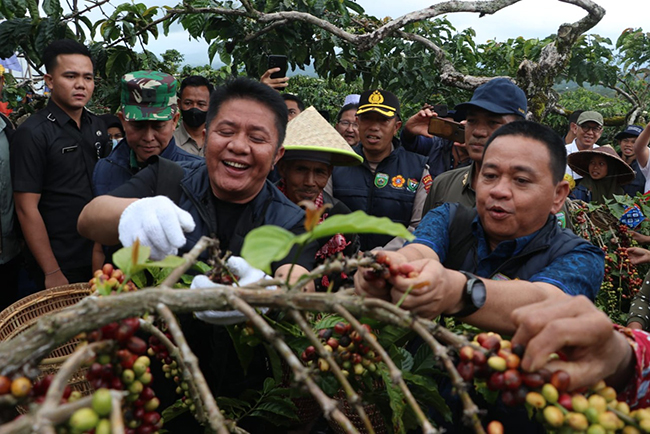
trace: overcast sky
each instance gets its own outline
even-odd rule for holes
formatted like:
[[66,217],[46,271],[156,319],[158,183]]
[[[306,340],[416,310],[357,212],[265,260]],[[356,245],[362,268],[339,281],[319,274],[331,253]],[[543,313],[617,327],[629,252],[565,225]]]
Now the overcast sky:
[[[556,32],[560,24],[567,22],[574,22],[586,15],[585,11],[578,7],[555,0],[523,0],[492,15],[479,18],[478,14],[464,13],[449,14],[447,17],[458,31],[471,27],[476,31],[478,43],[493,39],[500,41],[521,36],[525,38],[544,37]],[[613,43],[625,28],[631,27],[636,28],[650,27],[647,23],[650,10],[650,3],[646,0],[596,0],[606,11],[606,15],[591,32],[611,39]],[[168,36],[151,42],[148,47],[154,53],[159,54],[170,48],[175,48],[185,55],[185,63],[195,65],[203,65],[208,63],[207,44],[202,41],[188,41],[187,35],[180,27],[176,27],[175,31]],[[380,18],[388,16],[394,18],[409,12],[427,7],[437,2],[422,0],[397,1],[393,0],[358,0],[368,13]],[[144,3],[154,3],[150,0]]]

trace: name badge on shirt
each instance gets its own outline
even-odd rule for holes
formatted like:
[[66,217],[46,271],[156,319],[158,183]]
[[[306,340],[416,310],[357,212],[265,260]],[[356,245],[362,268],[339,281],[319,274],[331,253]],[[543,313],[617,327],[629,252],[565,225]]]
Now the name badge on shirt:
[[78,147],[78,145],[74,145],[74,146],[65,147],[61,149],[62,154],[66,154],[67,153],[76,151]]

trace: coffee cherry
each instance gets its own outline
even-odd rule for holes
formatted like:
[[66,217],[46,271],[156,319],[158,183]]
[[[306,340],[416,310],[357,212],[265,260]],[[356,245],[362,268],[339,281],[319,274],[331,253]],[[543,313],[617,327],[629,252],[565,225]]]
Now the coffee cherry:
[[558,428],[562,426],[564,422],[564,416],[562,412],[559,408],[552,406],[546,406],[543,411],[543,415],[546,422],[551,426],[555,428]]
[[18,398],[22,398],[28,395],[32,388],[32,382],[28,378],[24,377],[18,377],[12,381],[11,386],[11,392],[14,397]]
[[567,415],[566,420],[566,424],[570,427],[575,431],[585,431],[589,428],[589,423],[585,415],[580,413],[571,412]]
[[552,384],[546,383],[542,388],[542,394],[547,401],[552,404],[554,404],[558,401],[559,397],[558,391],[557,390]]
[[558,403],[568,410],[571,411],[573,410],[572,401],[572,396],[567,393],[563,393],[559,396],[558,401]]
[[504,432],[504,428],[500,421],[491,421],[488,425],[486,430],[487,434],[503,434]]
[[506,388],[512,390],[518,389],[521,385],[521,376],[518,370],[513,369],[509,369],[504,372],[504,383]]
[[94,393],[92,397],[92,408],[100,417],[104,417],[109,415],[111,411],[112,407],[112,398],[109,389],[101,388]]
[[11,389],[11,385],[12,383],[10,379],[8,377],[4,376],[0,376],[0,395],[3,395],[9,393]]
[[111,434],[112,431],[110,421],[107,419],[100,419],[95,429],[95,434]]
[[496,371],[502,372],[506,370],[506,360],[501,357],[495,356],[491,356],[493,357],[488,358],[487,362],[489,367]]
[[529,392],[526,397],[526,402],[530,405],[535,408],[540,409],[544,408],[546,405],[546,401],[545,399],[540,393],[536,392]]
[[474,356],[474,350],[471,346],[467,345],[461,348],[459,352],[459,356],[461,360],[462,361],[467,362],[472,361],[472,360]]
[[99,418],[96,412],[89,408],[81,408],[73,413],[73,414],[70,418],[69,423],[70,427],[76,432],[82,432],[90,430],[94,428],[99,423]]
[[348,325],[342,322],[339,322],[335,324],[334,329],[334,333],[336,333],[340,335],[342,335],[346,334],[348,329]]
[[550,380],[551,384],[557,389],[560,394],[567,391],[569,387],[570,379],[569,374],[565,371],[559,370],[552,373]]
[[522,381],[527,387],[535,389],[542,387],[545,381],[539,373],[522,373]]
[[457,370],[459,374],[464,381],[470,381],[473,379],[474,375],[474,366],[472,362],[467,362],[463,361],[457,366]]

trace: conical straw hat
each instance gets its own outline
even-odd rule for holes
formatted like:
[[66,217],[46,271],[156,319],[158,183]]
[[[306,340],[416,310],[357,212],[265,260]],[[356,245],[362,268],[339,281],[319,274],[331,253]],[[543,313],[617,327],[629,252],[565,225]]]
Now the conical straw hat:
[[632,182],[636,176],[634,171],[616,152],[610,145],[605,145],[600,147],[589,150],[580,151],[572,153],[568,156],[567,161],[570,168],[584,177],[589,177],[589,163],[594,155],[602,155],[608,160],[608,174],[605,178],[615,177],[617,184],[622,185]]
[[309,154],[314,154],[316,160],[320,161],[324,159],[334,165],[343,166],[357,165],[363,163],[363,158],[353,150],[338,132],[320,115],[313,106],[308,108],[288,123],[285,139],[283,145],[286,151],[284,158],[291,158],[310,159]]

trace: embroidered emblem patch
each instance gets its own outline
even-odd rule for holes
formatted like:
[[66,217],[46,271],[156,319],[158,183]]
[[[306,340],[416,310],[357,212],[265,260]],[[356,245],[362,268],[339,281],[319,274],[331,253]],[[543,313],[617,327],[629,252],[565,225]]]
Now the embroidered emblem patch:
[[377,188],[381,188],[385,187],[388,183],[389,177],[387,174],[381,173],[377,173],[374,180],[374,184]]
[[416,192],[419,184],[419,181],[415,180],[417,179],[409,178],[407,182],[407,190],[412,192]]
[[369,97],[369,102],[373,104],[381,104],[384,102],[384,98],[378,90],[375,90]]
[[405,178],[401,175],[397,175],[391,179],[391,185],[393,188],[400,189],[404,188],[405,182]]
[[432,182],[433,180],[431,175],[429,174],[422,178],[422,182],[424,185],[425,191],[428,193],[432,184]]

